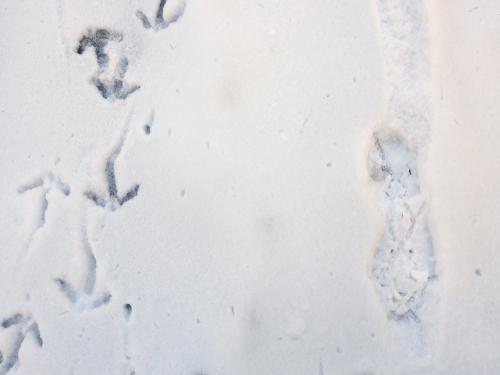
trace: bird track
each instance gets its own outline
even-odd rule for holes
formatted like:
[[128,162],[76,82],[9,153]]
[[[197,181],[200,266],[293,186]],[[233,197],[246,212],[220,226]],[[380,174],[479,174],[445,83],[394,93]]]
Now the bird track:
[[115,166],[116,160],[119,156],[122,150],[128,134],[128,119],[123,131],[117,142],[113,147],[105,162],[104,174],[106,179],[107,191],[107,198],[104,197],[92,190],[88,190],[83,193],[90,200],[100,207],[107,208],[112,212],[137,196],[139,191],[140,185],[135,183],[124,195],[120,196],[119,197],[116,179]]
[[61,277],[53,279],[59,289],[71,305],[72,305],[79,311],[93,310],[108,304],[111,300],[112,296],[107,290],[96,292],[97,266],[97,261],[89,239],[87,231],[86,216],[82,220],[81,230],[80,234],[81,238],[81,244],[84,266],[86,270],[82,285],[78,289],[66,279]]
[[108,42],[120,43],[123,39],[122,33],[101,28],[96,29],[88,29],[86,33],[80,39],[75,53],[82,55],[88,48],[93,48],[98,65],[98,69],[92,77],[91,81],[95,86],[103,98],[113,102],[115,99],[124,100],[131,94],[140,89],[140,85],[136,84],[128,84],[125,80],[125,76],[128,69],[129,60],[123,56],[118,56],[114,69],[110,68],[111,59],[107,51]]
[[1,327],[4,332],[5,330],[9,340],[5,340],[2,344],[0,355],[0,375],[4,375],[20,364],[19,353],[23,344],[28,336],[31,336],[38,348],[43,346],[43,341],[38,324],[32,318],[30,314],[25,314],[17,313],[5,319],[1,322]]
[[184,0],[173,0],[168,1],[168,5],[173,4],[172,6],[168,6],[166,11],[167,0],[160,0],[154,19],[154,22],[151,22],[147,16],[143,11],[139,10],[136,13],[137,18],[140,20],[142,24],[145,29],[151,29],[156,32],[162,30],[166,28],[171,24],[178,21],[183,15],[185,10],[186,4]]
[[[121,33],[105,28],[87,29],[81,37],[75,50],[77,54],[82,55],[89,49],[93,49],[97,63],[97,70],[92,76],[90,80],[103,98],[109,101],[124,100],[141,88],[139,84],[129,84],[125,79],[129,64],[128,58],[120,54],[111,54],[109,45],[121,43],[124,37]],[[79,312],[93,310],[106,305],[111,301],[112,295],[106,290],[97,286],[97,273],[98,263],[88,235],[87,215],[85,213],[80,226],[80,238],[82,266],[84,274],[80,282],[72,283],[65,277],[55,277],[54,282],[66,300]],[[5,331],[10,340],[0,342],[0,375],[4,375],[19,365],[19,352],[27,337],[31,337],[40,348],[44,345],[38,324],[29,314],[16,313],[2,321],[0,330]],[[93,190],[84,191],[84,195],[98,206],[114,211],[138,195],[140,184],[134,184],[124,195],[119,195],[116,178],[115,164],[122,150],[128,134],[128,122],[123,132],[107,157],[104,170],[108,194],[99,194]],[[48,172],[17,188],[19,195],[38,188],[42,191],[37,224],[28,241],[28,249],[37,232],[44,227],[49,203],[47,197],[50,190],[57,190],[65,196],[70,195],[70,186],[62,181],[52,173]],[[186,3],[182,0],[160,0],[153,22],[140,10],[136,14],[146,29],[157,31],[164,29],[178,20],[184,13]],[[125,303],[122,307],[126,325],[131,318],[133,310],[131,304]],[[152,111],[149,120],[143,126],[144,135],[150,135],[154,120],[154,111]],[[128,347],[128,331],[125,327],[124,356],[129,365],[131,358]],[[137,371],[129,366],[129,375],[135,375]]]
[[26,247],[28,251],[38,231],[42,229],[46,222],[46,216],[49,204],[47,197],[50,191],[54,190],[60,192],[65,196],[69,196],[71,191],[70,186],[62,181],[51,172],[47,172],[25,184],[18,187],[17,191],[19,194],[23,194],[29,191],[40,188],[41,194],[40,204],[38,208],[37,221],[36,226],[29,236]]

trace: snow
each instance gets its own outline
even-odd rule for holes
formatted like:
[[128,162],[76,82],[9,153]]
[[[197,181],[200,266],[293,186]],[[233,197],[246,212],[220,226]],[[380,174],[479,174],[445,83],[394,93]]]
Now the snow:
[[441,2],[402,0],[345,1],[223,0],[83,0],[38,2],[5,0],[0,8],[0,164],[1,168],[0,203],[4,213],[0,220],[0,374],[209,375],[297,375],[496,374],[500,372],[500,283],[498,258],[500,201],[496,197],[500,179],[498,67],[500,63],[498,5],[494,0]]

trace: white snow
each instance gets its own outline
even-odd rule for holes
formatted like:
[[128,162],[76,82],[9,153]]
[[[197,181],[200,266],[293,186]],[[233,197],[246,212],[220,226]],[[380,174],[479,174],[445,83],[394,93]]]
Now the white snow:
[[500,203],[496,191],[500,184],[500,89],[500,5],[497,1],[361,0],[300,1],[292,0],[52,0],[45,2],[4,0],[0,7],[0,205],[0,374],[135,375],[370,375],[451,374],[494,375],[500,373],[500,256]]

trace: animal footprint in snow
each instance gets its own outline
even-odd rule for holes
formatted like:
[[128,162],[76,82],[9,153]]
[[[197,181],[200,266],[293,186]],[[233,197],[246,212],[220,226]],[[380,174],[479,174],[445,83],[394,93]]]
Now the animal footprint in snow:
[[[131,364],[132,360],[132,355],[130,354],[129,343],[129,334],[127,326],[123,330],[123,348],[124,364],[126,368],[126,374],[131,375],[136,374],[135,370]],[[128,323],[132,313],[132,305],[128,303],[123,304],[123,310],[125,322]]]
[[121,33],[116,32],[105,29],[89,29],[86,34],[81,37],[75,53],[82,55],[88,48],[93,48],[94,50],[98,66],[98,70],[94,75],[91,80],[98,90],[103,98],[113,101],[115,99],[124,100],[131,94],[139,89],[141,85],[133,84],[129,84],[125,82],[125,75],[128,69],[129,62],[127,58],[122,56],[116,57],[114,69],[110,68],[111,62],[111,58],[107,50],[107,46],[109,42],[113,42],[118,43],[122,41],[123,37]]
[[1,329],[6,331],[6,339],[2,341],[2,345],[0,348],[0,375],[5,375],[19,364],[19,352],[26,338],[29,336],[33,339],[37,346],[42,347],[43,343],[38,324],[34,321],[30,315],[24,315],[20,313],[17,313],[1,321]]
[[167,5],[167,0],[160,0],[159,5],[157,9],[153,24],[149,19],[142,11],[138,10],[136,13],[136,15],[142,23],[143,27],[147,29],[153,29],[154,31],[158,31],[166,28],[172,23],[176,22],[184,13],[185,7],[186,5],[185,0],[170,0]]
[[140,185],[138,184],[133,185],[124,195],[120,196],[118,194],[118,190],[116,181],[115,166],[116,160],[121,152],[128,133],[128,124],[121,136],[109,155],[106,160],[104,173],[106,178],[107,192],[107,197],[105,198],[95,192],[90,190],[85,192],[84,195],[98,206],[105,208],[106,207],[113,211],[138,195]]
[[152,110],[149,117],[147,122],[143,125],[143,131],[146,136],[149,136],[151,133],[153,126],[154,122],[155,114],[154,110]]
[[398,320],[405,319],[418,320],[417,310],[423,303],[426,289],[431,279],[435,278],[435,265],[432,240],[424,213],[425,199],[421,191],[417,168],[417,157],[416,152],[411,150],[400,134],[390,133],[379,133],[374,136],[374,144],[369,160],[369,167],[372,180],[377,184],[382,197],[380,202],[386,213],[386,224],[385,231],[375,253],[372,272],[376,283],[376,287],[387,310],[389,317]]
[[77,289],[68,281],[62,278],[55,278],[54,281],[59,289],[70,303],[75,306],[78,311],[92,310],[108,304],[110,301],[112,296],[108,291],[95,292],[97,273],[97,261],[91,246],[88,236],[86,223],[84,223],[81,228],[81,235],[83,255],[83,266],[85,269],[85,276],[81,288]]
[[45,225],[46,219],[46,211],[47,213],[49,203],[47,197],[50,191],[54,190],[61,192],[64,196],[68,196],[70,193],[70,187],[50,172],[48,172],[24,185],[21,185],[17,190],[19,194],[23,194],[34,189],[40,188],[41,192],[41,197],[39,206],[37,209],[37,221],[35,229],[32,232],[28,240],[27,247],[28,249],[37,232]]
[[55,278],[54,280],[56,284],[67,299],[76,309],[78,311],[82,311],[93,310],[108,304],[111,300],[112,296],[109,292],[105,291],[98,293],[93,293],[93,291],[88,292],[84,290],[79,292],[74,286],[72,286],[69,282],[62,278]]

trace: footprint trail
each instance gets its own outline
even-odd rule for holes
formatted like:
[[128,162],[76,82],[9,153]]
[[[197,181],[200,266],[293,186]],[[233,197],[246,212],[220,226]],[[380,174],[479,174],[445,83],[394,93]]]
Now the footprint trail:
[[378,204],[385,218],[383,231],[376,246],[372,263],[372,277],[375,287],[389,319],[419,327],[417,331],[423,331],[421,315],[422,307],[430,302],[429,289],[437,278],[433,242],[427,219],[426,195],[423,190],[419,168],[422,164],[422,151],[424,150],[431,124],[429,64],[427,54],[428,47],[427,26],[423,2],[408,0],[377,0],[386,75],[387,101],[386,110],[380,125],[375,129],[371,137],[367,163],[369,175],[377,193]]
[[25,246],[25,247],[28,252],[38,231],[42,229],[46,222],[46,214],[49,206],[49,202],[47,197],[50,191],[54,190],[60,192],[65,196],[69,196],[71,191],[70,186],[62,181],[51,172],[47,172],[27,183],[18,187],[17,191],[19,194],[23,194],[32,190],[40,188],[41,192],[40,203],[37,212],[37,220],[36,225],[29,237]]

